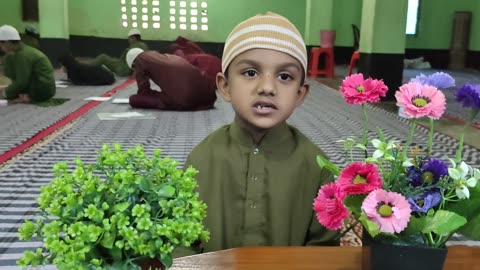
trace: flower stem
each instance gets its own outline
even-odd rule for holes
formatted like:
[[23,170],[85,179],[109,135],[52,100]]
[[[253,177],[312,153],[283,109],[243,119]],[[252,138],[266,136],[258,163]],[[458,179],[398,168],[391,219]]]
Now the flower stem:
[[433,135],[434,131],[434,119],[430,118],[429,119],[429,134],[427,148],[427,157],[430,157],[432,152]]
[[406,144],[403,150],[403,156],[405,159],[405,160],[407,159],[407,155],[409,147],[412,141],[416,125],[417,119],[415,118],[413,118],[410,124],[410,128],[409,133]]
[[[364,103],[360,106],[362,106],[362,110],[364,119],[363,124],[364,124],[363,129],[363,139],[362,141],[365,146],[366,147],[367,147],[368,141],[367,135],[368,129],[368,118],[367,109],[365,103]],[[365,158],[369,157],[368,156],[368,153],[366,149],[365,151]]]
[[475,108],[473,110],[472,108],[470,115],[465,124],[460,135],[459,144],[458,149],[456,155],[456,159],[455,159],[457,163],[460,163],[462,159],[463,146],[464,142],[464,137],[466,129],[471,125],[476,116],[479,111],[479,109]]
[[340,239],[344,236],[357,225],[361,222],[357,220],[355,220],[355,222],[349,226],[346,230],[341,233],[337,238]]

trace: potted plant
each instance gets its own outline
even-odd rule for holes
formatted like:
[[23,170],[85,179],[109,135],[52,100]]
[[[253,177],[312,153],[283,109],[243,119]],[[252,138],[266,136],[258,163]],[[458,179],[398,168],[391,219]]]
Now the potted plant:
[[66,162],[61,162],[54,165],[54,178],[48,185],[41,187],[41,192],[37,200],[40,208],[39,217],[36,222],[26,221],[19,230],[21,240],[29,240],[33,237],[43,239],[44,249],[39,248],[35,251],[25,251],[23,257],[17,261],[20,266],[50,264],[54,264],[60,269],[147,269],[144,264],[155,260],[160,261],[152,269],[162,265],[167,268],[172,265],[172,251],[177,247],[188,247],[198,241],[208,241],[209,233],[205,230],[202,222],[206,214],[206,205],[198,199],[195,177],[197,171],[193,168],[189,168],[184,171],[177,168],[178,162],[168,157],[161,158],[161,150],[154,151],[152,159],[145,154],[142,145],[123,151],[121,144],[105,145],[100,149],[96,164],[87,165],[77,158],[74,170],[69,170]]
[[[342,169],[322,158],[318,158],[319,165],[329,169],[337,178],[336,182],[322,186],[314,202],[314,206],[319,222],[327,228],[337,230],[348,227],[348,217],[352,215],[355,222],[346,231],[359,223],[363,225],[365,252],[365,269],[442,269],[447,252],[446,243],[455,232],[475,240],[480,240],[480,184],[480,170],[465,163],[462,159],[463,138],[465,130],[472,122],[480,109],[480,85],[464,85],[456,93],[456,99],[472,111],[460,137],[456,156],[448,162],[432,156],[432,143],[434,120],[439,119],[446,109],[446,98],[439,88],[449,88],[455,85],[453,78],[444,73],[436,73],[430,76],[421,75],[401,87],[396,93],[397,105],[401,107],[403,116],[410,119],[410,130],[405,144],[386,139],[381,129],[377,131],[378,137],[371,140],[367,137],[368,122],[366,102],[378,102],[388,89],[381,80],[364,79],[362,74],[356,74],[346,78],[340,89],[347,103],[352,104],[361,104],[364,117],[363,136],[360,140],[350,138],[341,141],[351,163]],[[419,146],[411,147],[417,119],[425,116],[431,125],[426,147],[422,150]],[[353,159],[356,148],[364,155],[364,159],[357,161]],[[372,149],[366,146],[371,143]]]

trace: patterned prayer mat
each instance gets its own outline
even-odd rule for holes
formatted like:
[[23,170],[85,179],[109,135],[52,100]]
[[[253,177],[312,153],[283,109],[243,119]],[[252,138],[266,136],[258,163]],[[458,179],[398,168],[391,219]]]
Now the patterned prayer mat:
[[[0,107],[0,155],[5,152],[29,139],[42,130],[43,130],[89,102],[83,99],[92,96],[100,96],[124,82],[124,80],[119,80],[114,85],[104,86],[76,86],[70,85],[65,88],[58,88],[53,102],[43,102],[41,106],[29,104],[16,104]],[[47,106],[52,104],[55,103],[55,106]],[[56,101],[64,101],[62,102],[55,102]]]
[[[35,149],[0,171],[0,269],[16,269],[15,262],[25,249],[34,249],[43,245],[38,241],[19,241],[17,234],[18,227],[34,213],[38,211],[35,199],[38,195],[40,187],[48,183],[52,178],[52,167],[54,163],[65,160],[71,163],[78,156],[86,163],[95,162],[96,154],[102,143],[121,143],[127,148],[140,144],[145,146],[145,152],[151,154],[154,149],[162,149],[164,154],[178,160],[181,166],[192,148],[211,132],[232,120],[234,115],[230,105],[219,98],[213,110],[193,112],[177,112],[133,109],[127,104],[113,104],[108,101],[100,104],[78,119],[74,125],[47,143]],[[343,147],[335,141],[348,137],[361,136],[362,124],[362,115],[360,106],[347,106],[338,92],[311,81],[311,92],[304,104],[294,113],[289,122],[301,130],[326,152],[334,163],[343,167],[348,162],[343,155]],[[388,139],[404,140],[408,131],[408,122],[395,114],[386,112],[377,108],[368,107],[370,121],[369,126],[370,130],[375,130],[378,125],[382,127]],[[457,142],[449,137],[435,132],[434,139],[434,156],[443,159],[454,156]],[[97,113],[123,113],[134,112],[154,115],[155,119],[144,119],[140,120],[124,119],[103,121],[98,118]],[[468,164],[479,164],[480,152],[476,149],[466,146],[464,155]],[[426,144],[427,130],[418,126],[414,141],[421,146]],[[134,84],[114,95],[114,98],[126,98],[136,90]],[[341,242],[345,245],[360,245],[359,239],[353,234],[346,237]],[[5,143],[12,146],[16,138],[6,138]],[[373,131],[368,135],[375,136]],[[361,153],[355,157],[360,158]]]

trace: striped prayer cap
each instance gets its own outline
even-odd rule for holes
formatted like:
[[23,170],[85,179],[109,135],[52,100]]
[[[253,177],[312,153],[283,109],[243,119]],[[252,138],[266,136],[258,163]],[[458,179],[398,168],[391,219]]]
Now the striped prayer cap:
[[307,55],[305,43],[301,35],[295,26],[286,18],[280,15],[268,11],[266,14],[257,15],[246,20],[238,24],[229,35],[226,40],[222,58],[222,72],[225,72],[229,65],[235,57],[244,52],[251,49],[270,49],[286,53],[298,60],[302,65],[305,73],[307,66]]

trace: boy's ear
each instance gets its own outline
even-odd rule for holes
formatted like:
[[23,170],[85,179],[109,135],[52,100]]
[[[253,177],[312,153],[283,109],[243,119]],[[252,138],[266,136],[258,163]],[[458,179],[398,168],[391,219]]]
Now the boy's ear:
[[228,80],[225,75],[225,74],[220,72],[220,73],[217,74],[216,79],[217,88],[220,93],[225,101],[229,102],[231,101],[230,92],[228,81]]
[[296,103],[296,106],[298,106],[302,104],[306,96],[308,95],[309,91],[309,85],[307,84],[303,84],[299,89],[298,91]]

